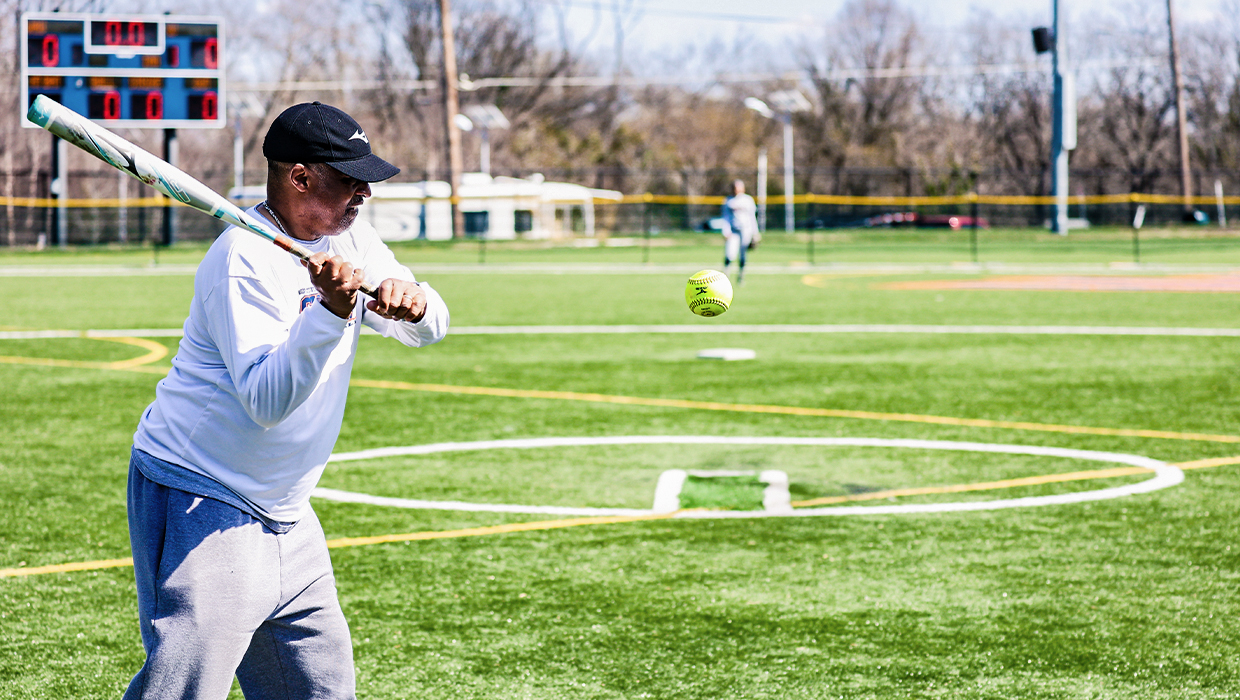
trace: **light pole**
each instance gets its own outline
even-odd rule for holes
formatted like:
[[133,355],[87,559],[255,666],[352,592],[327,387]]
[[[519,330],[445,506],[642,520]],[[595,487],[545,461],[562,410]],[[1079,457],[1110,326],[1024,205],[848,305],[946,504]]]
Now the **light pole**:
[[794,158],[793,135],[791,120],[791,114],[787,112],[782,112],[779,117],[783,125],[784,177],[785,207],[785,229],[787,233],[792,233],[795,227],[794,216],[794,175],[793,162]]
[[481,144],[480,161],[480,172],[490,175],[490,152],[489,133],[492,130],[507,129],[511,126],[508,120],[495,104],[487,104],[485,105],[472,105],[463,109],[464,113],[480,131]]
[[765,232],[767,224],[766,219],[767,195],[768,160],[767,149],[763,147],[759,150],[756,180],[756,188],[759,231]]
[[1072,73],[1068,71],[1067,63],[1065,34],[1063,30],[1063,16],[1060,8],[1061,0],[1053,0],[1053,29],[1042,27],[1033,30],[1035,50],[1039,53],[1050,52],[1052,56],[1053,89],[1052,174],[1052,192],[1054,199],[1054,214],[1051,225],[1052,231],[1060,235],[1068,235],[1068,152],[1076,148],[1077,134],[1075,87]]
[[749,97],[744,100],[745,106],[767,118],[777,118],[783,125],[784,195],[785,203],[785,232],[792,233],[794,229],[794,175],[793,162],[794,158],[792,116],[793,112],[808,111],[812,107],[807,99],[796,89],[774,92],[767,97],[771,102],[770,106],[765,102],[755,97]]
[[[758,213],[759,222],[761,231],[765,231],[767,227],[766,201],[767,195],[766,188],[767,152],[764,146],[759,152],[758,175],[759,180],[756,186],[756,193],[759,200]],[[765,102],[755,97],[747,97],[743,102],[745,107],[754,111],[766,118],[774,118],[774,113]],[[787,151],[785,151],[785,161],[787,161]]]

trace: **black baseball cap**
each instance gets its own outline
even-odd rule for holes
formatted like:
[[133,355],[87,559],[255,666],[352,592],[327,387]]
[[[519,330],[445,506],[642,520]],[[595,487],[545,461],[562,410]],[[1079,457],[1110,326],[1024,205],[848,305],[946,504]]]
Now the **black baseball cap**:
[[325,163],[348,176],[367,182],[378,182],[391,178],[401,170],[372,153],[368,138],[358,123],[346,113],[338,108],[316,102],[296,104],[282,112],[271,125],[263,144],[263,153],[269,160],[287,163]]

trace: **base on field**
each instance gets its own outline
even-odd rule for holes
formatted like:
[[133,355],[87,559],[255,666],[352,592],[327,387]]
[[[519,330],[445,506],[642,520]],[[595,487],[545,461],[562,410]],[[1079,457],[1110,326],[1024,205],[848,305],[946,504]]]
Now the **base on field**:
[[657,513],[668,513],[683,509],[696,508],[780,512],[791,512],[788,475],[782,470],[746,471],[689,471],[676,469],[663,472],[657,483],[653,509]]
[[711,359],[729,361],[756,359],[756,351],[750,349],[736,348],[715,348],[701,350],[697,356],[700,359]]

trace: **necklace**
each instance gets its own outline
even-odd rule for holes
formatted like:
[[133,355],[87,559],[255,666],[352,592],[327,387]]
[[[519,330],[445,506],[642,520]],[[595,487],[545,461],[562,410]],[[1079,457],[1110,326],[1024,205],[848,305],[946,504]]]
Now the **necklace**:
[[290,235],[283,224],[280,218],[266,200],[264,200],[261,206],[270,214],[272,221],[276,224],[280,231],[286,235]]

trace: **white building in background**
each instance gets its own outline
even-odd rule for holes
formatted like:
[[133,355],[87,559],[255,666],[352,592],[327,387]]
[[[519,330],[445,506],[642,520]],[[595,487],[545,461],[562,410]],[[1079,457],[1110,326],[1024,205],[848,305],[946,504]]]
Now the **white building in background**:
[[[595,189],[568,183],[546,182],[540,174],[527,178],[495,177],[482,173],[465,173],[462,178],[460,207],[464,215],[467,236],[496,240],[565,238],[578,234],[590,237],[595,235],[595,201],[622,201],[619,191]],[[451,240],[452,229],[449,182],[424,181],[413,183],[375,183],[371,185],[372,196],[361,212],[361,216],[375,227],[383,240]],[[230,189],[229,197],[246,205],[259,201],[265,196],[265,185]]]

